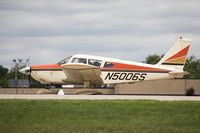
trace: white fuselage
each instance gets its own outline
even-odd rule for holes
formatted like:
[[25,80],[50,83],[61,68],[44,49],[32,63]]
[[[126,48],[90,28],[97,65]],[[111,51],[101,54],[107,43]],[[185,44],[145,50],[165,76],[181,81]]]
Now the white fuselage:
[[[86,64],[88,64],[88,60],[91,59],[101,60],[101,64],[99,67],[101,71],[101,75],[100,76],[103,81],[103,84],[109,84],[128,83],[142,81],[153,80],[164,79],[168,79],[173,78],[173,77],[169,75],[169,72],[174,70],[170,69],[164,68],[160,66],[134,62],[115,59],[110,58],[100,57],[85,55],[74,55],[76,56],[72,56],[68,63],[72,63],[73,58],[82,58],[86,59],[85,65]],[[52,69],[52,67],[48,67],[44,69],[41,69],[40,66],[34,68],[31,72],[31,76],[36,80],[43,84],[82,84],[83,82],[81,79],[81,77],[77,77],[79,80],[71,82],[67,82],[68,77],[66,75],[62,70],[61,66],[57,64],[57,65],[56,69]],[[115,62],[119,64],[124,64],[129,67],[130,66],[139,66],[142,68],[140,69],[134,69],[136,70],[130,69],[122,69],[124,68],[113,69],[104,67],[106,62]]]
[[[152,80],[165,79],[169,79],[173,78],[168,74],[170,73],[158,73],[142,72],[126,71],[122,71],[118,70],[120,71],[102,71],[101,73],[101,77],[103,80],[104,84],[112,84],[123,83],[134,82]],[[31,76],[37,81],[38,81],[43,84],[67,84],[65,81],[66,77],[65,73],[62,71],[33,71],[32,73],[31,71]],[[80,82],[77,82],[77,84],[81,84],[81,80]]]

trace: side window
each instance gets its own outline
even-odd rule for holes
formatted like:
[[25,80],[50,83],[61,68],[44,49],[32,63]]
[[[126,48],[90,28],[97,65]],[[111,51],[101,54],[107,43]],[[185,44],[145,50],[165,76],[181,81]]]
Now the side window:
[[84,58],[79,58],[79,63],[82,63],[87,64],[87,60]]
[[72,62],[70,63],[78,63],[78,58],[73,58]]
[[73,58],[72,62],[70,63],[82,63],[86,64],[87,63],[87,59],[83,58]]
[[95,66],[100,67],[102,62],[101,60],[89,59],[88,62],[89,65],[91,65]]
[[113,63],[109,62],[105,62],[104,68],[111,68],[115,65]]

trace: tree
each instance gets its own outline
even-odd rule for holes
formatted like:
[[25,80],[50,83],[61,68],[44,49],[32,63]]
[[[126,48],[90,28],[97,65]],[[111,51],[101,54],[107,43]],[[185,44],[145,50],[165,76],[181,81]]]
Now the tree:
[[1,65],[0,66],[0,78],[2,78],[8,73],[8,69],[4,67]]
[[8,69],[4,67],[1,65],[0,66],[0,86],[4,86],[5,82],[5,78],[8,72]]
[[184,69],[185,71],[189,72],[189,75],[186,75],[185,78],[196,79],[200,79],[200,59],[196,59],[196,57],[194,56],[190,56],[186,61],[186,63]]
[[146,62],[144,63],[150,64],[154,64],[159,63],[157,62],[161,60],[159,59],[161,59],[163,55],[162,56],[154,54],[155,55],[150,55],[145,58],[147,60],[143,62]]

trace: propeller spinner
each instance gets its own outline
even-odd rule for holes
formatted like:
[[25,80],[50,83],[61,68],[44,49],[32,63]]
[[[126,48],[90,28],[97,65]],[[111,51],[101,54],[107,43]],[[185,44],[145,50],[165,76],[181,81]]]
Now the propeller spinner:
[[26,67],[21,69],[18,71],[26,75],[30,75],[31,70],[30,72],[31,68],[30,67]]

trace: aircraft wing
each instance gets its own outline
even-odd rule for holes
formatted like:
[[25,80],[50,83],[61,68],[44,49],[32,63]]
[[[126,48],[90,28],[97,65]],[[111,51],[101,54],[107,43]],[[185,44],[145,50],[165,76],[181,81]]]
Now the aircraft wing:
[[66,76],[66,80],[64,81],[74,83],[79,83],[90,82],[91,85],[102,85],[103,83],[103,81],[100,76],[101,75],[101,71],[99,67],[94,66],[80,63],[74,64],[75,63],[71,64],[65,64],[61,65],[62,69],[64,72]]

